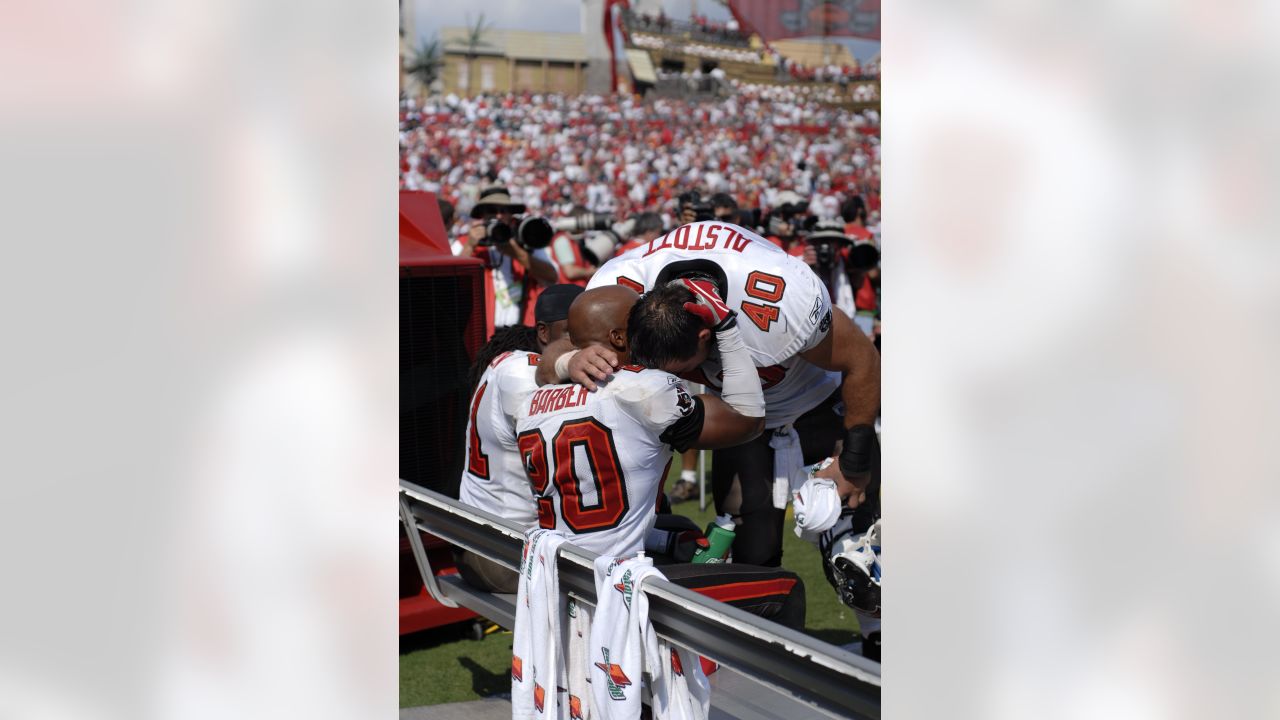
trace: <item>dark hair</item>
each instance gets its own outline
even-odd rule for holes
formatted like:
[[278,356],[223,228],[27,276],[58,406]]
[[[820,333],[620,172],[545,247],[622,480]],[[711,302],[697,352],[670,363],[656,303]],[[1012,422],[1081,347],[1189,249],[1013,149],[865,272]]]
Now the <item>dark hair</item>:
[[692,291],[678,284],[664,284],[643,295],[629,312],[627,331],[630,359],[632,363],[655,369],[662,369],[666,364],[691,358],[697,351],[699,331],[705,326],[697,316],[685,310],[684,304],[695,300]]
[[867,212],[865,203],[860,195],[855,195],[846,200],[841,209],[841,216],[846,223],[849,223],[860,217],[865,224],[867,216]]
[[736,211],[739,209],[737,202],[731,195],[722,192],[714,194],[709,201],[713,208],[722,207],[728,207]]
[[636,217],[636,223],[633,229],[632,236],[638,236],[647,232],[656,231],[660,233],[663,229],[663,221],[661,217],[658,213],[651,211],[639,213]]
[[455,209],[454,205],[448,201],[442,198],[437,198],[439,207],[441,214],[443,223],[447,230],[454,220]]
[[503,353],[510,351],[522,350],[532,352],[540,352],[535,328],[522,325],[515,325],[497,328],[491,338],[477,353],[468,374],[469,395],[473,395],[481,377],[494,359]]

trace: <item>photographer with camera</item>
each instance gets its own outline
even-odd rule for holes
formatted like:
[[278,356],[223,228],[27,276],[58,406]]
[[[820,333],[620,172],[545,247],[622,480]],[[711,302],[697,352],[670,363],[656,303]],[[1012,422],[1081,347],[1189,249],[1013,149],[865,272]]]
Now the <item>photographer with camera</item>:
[[524,204],[513,202],[506,187],[494,186],[482,191],[477,203],[471,210],[472,223],[465,241],[457,254],[476,257],[484,261],[492,282],[493,312],[493,328],[520,324],[535,297],[538,284],[548,286],[556,283],[559,272],[547,249],[553,230],[544,218],[520,217],[527,210]]
[[775,200],[775,207],[766,219],[764,235],[768,240],[784,250],[790,255],[799,257],[811,267],[815,267],[816,259],[814,251],[804,240],[802,232],[808,210],[808,204],[796,192],[785,191],[778,194]]
[[690,223],[717,219],[710,201],[702,198],[701,193],[695,190],[679,194],[677,201],[677,214],[681,225]]
[[857,325],[870,336],[874,336],[874,325],[878,308],[877,291],[880,281],[879,254],[873,235],[867,228],[868,211],[866,203],[860,195],[853,195],[841,206],[841,216],[845,223],[844,231],[855,243],[846,253],[846,264],[851,285],[854,289],[854,304],[857,312],[851,315]]
[[560,282],[584,287],[600,265],[612,257],[618,244],[618,229],[621,224],[615,224],[613,216],[603,213],[594,213],[581,205],[574,205],[568,216],[551,221],[551,226],[556,233],[551,245],[552,257],[560,270]]
[[879,261],[879,252],[871,242],[856,242],[844,233],[844,223],[838,220],[818,222],[807,240],[815,255],[814,271],[828,287],[833,304],[845,312],[868,336],[872,334],[872,317],[866,313],[859,315],[855,294],[855,288],[861,287],[869,272],[875,271]]

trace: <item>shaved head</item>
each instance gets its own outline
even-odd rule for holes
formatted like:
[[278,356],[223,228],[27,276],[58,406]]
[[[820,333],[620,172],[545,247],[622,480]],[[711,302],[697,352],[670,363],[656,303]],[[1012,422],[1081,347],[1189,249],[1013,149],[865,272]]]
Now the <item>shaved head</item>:
[[629,288],[619,285],[611,285],[585,291],[575,299],[569,309],[568,322],[569,336],[576,347],[581,348],[591,344],[600,344],[619,353],[625,353],[627,348],[626,335],[627,318],[631,309],[639,299],[639,295]]

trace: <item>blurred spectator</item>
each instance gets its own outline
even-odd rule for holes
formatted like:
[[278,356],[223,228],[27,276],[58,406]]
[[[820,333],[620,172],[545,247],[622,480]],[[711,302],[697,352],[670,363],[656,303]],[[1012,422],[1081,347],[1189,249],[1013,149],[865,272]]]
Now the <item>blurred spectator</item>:
[[520,324],[526,314],[532,315],[538,282],[545,286],[556,283],[558,271],[545,247],[529,252],[516,238],[517,216],[525,212],[525,205],[513,202],[506,187],[494,186],[482,191],[470,214],[473,219],[464,241],[453,241],[454,254],[473,256],[483,260],[488,270],[486,282],[490,285],[493,302],[492,322],[495,328]]
[[[584,287],[597,270],[600,263],[594,262],[584,254],[582,244],[586,234],[581,233],[575,234],[561,230],[553,239],[550,250],[553,259],[559,268],[560,282]],[[574,205],[568,215],[582,215],[590,212],[584,205]]]
[[738,214],[738,204],[732,196],[726,193],[716,193],[711,198],[710,202],[713,214],[717,220],[726,220],[732,222],[737,223],[739,219]]
[[852,318],[857,314],[853,288],[845,262],[852,240],[843,233],[843,225],[838,221],[824,221],[816,224],[812,233],[806,238],[815,256],[814,270],[828,288],[833,304]]
[[664,224],[660,215],[655,212],[646,212],[638,215],[630,239],[618,249],[618,255],[639,246],[646,245],[662,235],[664,231]]
[[[872,321],[878,310],[877,290],[880,282],[880,271],[879,266],[859,268],[857,262],[852,262],[850,256],[854,247],[845,250],[844,257],[851,285],[855,289],[854,296],[855,308],[858,316],[853,319],[871,336],[871,332]],[[841,209],[841,215],[845,223],[845,233],[858,245],[864,244],[875,245],[874,235],[867,226],[868,213],[866,203],[861,196],[854,195],[845,202]]]
[[870,241],[872,236],[866,226],[867,216],[867,210],[866,203],[860,195],[854,195],[845,201],[841,208],[841,216],[845,223],[844,232],[856,241]]
[[438,205],[441,215],[442,221],[447,233],[451,236],[449,232],[454,222],[455,208],[452,203],[442,198],[437,197]]
[[804,221],[807,205],[797,193],[790,191],[785,191],[777,194],[773,199],[773,208],[767,217],[764,234],[766,238],[793,256],[800,257],[812,267],[816,261],[813,251],[800,236],[800,231]]

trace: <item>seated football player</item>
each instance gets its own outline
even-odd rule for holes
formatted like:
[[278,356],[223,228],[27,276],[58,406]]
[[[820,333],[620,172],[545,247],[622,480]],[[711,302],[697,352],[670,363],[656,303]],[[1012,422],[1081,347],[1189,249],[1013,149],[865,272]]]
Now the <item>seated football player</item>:
[[[706,290],[683,281],[655,289],[639,300],[632,289],[612,285],[583,293],[569,309],[569,336],[577,347],[601,343],[616,352],[622,363],[617,373],[594,392],[575,384],[542,386],[528,398],[517,414],[517,441],[525,469],[537,497],[539,525],[562,530],[573,544],[601,554],[626,557],[643,549],[646,534],[653,526],[673,451],[733,446],[757,436],[764,425],[764,404],[759,380],[736,325],[736,314]],[[663,565],[663,572],[674,582],[800,629],[804,621],[803,583],[791,572],[742,564]],[[691,395],[674,373],[697,367],[711,351],[714,342],[724,374],[720,395]]]
[[[536,507],[521,465],[515,442],[515,409],[535,388],[534,377],[540,350],[566,334],[569,305],[583,291],[580,286],[565,284],[548,287],[539,297],[535,306],[536,327],[514,326],[500,328],[478,354],[472,369],[472,395],[466,433],[466,463],[459,487],[459,500],[464,504],[493,513],[527,529],[536,525]],[[472,586],[493,592],[516,593],[518,584],[518,574],[498,564],[468,551],[458,549],[455,554],[460,574]]]

